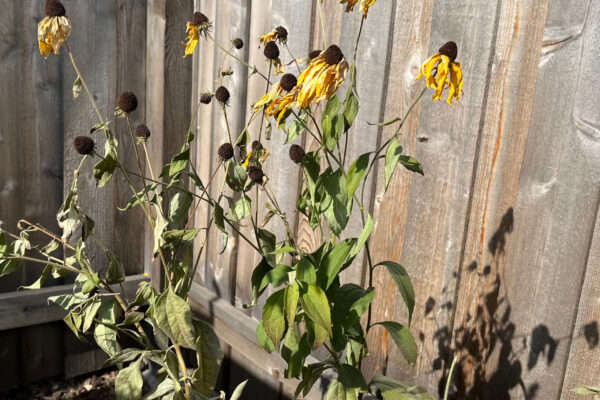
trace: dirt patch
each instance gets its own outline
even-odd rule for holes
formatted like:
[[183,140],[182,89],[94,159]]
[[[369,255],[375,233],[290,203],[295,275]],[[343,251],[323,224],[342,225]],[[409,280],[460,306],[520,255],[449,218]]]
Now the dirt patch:
[[114,385],[117,371],[113,371],[102,374],[98,374],[88,375],[63,381],[53,380],[46,380],[30,384],[26,387],[15,389],[5,392],[0,392],[0,400],[103,400],[116,400]]

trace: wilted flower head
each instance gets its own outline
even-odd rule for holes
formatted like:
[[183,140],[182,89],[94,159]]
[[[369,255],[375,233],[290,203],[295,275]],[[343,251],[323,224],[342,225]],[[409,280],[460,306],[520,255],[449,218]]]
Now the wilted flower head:
[[215,98],[223,105],[227,104],[230,98],[230,93],[226,87],[225,86],[221,86],[216,90],[215,94]]
[[146,142],[151,135],[151,133],[149,129],[146,125],[142,124],[136,128],[135,132],[135,136],[141,140],[145,142]]
[[318,50],[314,50],[310,52],[309,51],[308,57],[309,61],[317,57],[321,54],[322,51],[317,49]]
[[422,66],[419,74],[416,79],[417,80],[423,75],[426,79],[427,87],[434,88],[435,90],[432,101],[440,100],[444,89],[448,87],[449,93],[447,101],[450,105],[453,96],[458,103],[462,90],[462,71],[461,64],[455,61],[458,50],[455,42],[451,41],[443,45],[438,52],[426,60]]
[[273,85],[269,92],[266,94],[258,101],[253,105],[254,112],[260,112],[265,106],[265,116],[269,117],[277,115],[278,125],[285,114],[294,104],[298,92],[297,87],[297,78],[292,74],[288,73],[283,75],[279,83]]
[[200,102],[203,104],[210,104],[213,96],[214,96],[214,94],[210,92],[202,92],[200,98]]
[[121,94],[118,99],[117,103],[118,109],[117,113],[119,114],[123,113],[124,114],[128,114],[134,111],[138,106],[138,102],[137,98],[134,93],[130,92],[131,91],[126,91]]
[[328,49],[324,51],[310,62],[309,66],[302,72],[298,79],[299,92],[297,98],[297,106],[300,108],[306,108],[312,103],[318,104],[321,100],[327,100],[332,97],[345,80],[345,75],[349,67],[340,48],[336,45],[331,45]]
[[286,43],[288,35],[287,29],[282,26],[278,26],[277,28],[266,34],[262,36],[259,41],[259,47],[268,43],[273,42],[277,40],[281,43]]
[[69,19],[66,15],[66,11],[62,3],[57,0],[48,0],[45,5],[45,13],[46,17],[38,24],[38,39],[40,52],[46,59],[51,52],[59,55],[59,49],[69,36],[71,31],[71,24]]
[[82,155],[88,155],[92,153],[94,149],[95,145],[93,139],[88,136],[77,136],[73,142],[73,146],[78,153]]
[[264,173],[262,169],[258,167],[252,166],[251,165],[248,169],[248,175],[251,181],[257,184],[262,184],[263,182],[264,177]]
[[218,155],[220,160],[222,161],[226,161],[230,159],[234,156],[234,150],[232,145],[228,142],[227,142],[223,144],[218,148]]
[[302,162],[303,159],[305,155],[305,153],[304,149],[300,146],[296,144],[294,144],[290,147],[289,154],[290,158],[293,162],[298,163]]
[[[375,2],[377,0],[361,0],[360,7],[360,9],[363,13],[364,18],[367,18],[368,10]],[[346,10],[344,11],[348,12],[352,11],[359,0],[341,0],[340,3],[344,4],[345,2],[346,6]]]
[[233,39],[232,42],[233,46],[238,50],[243,48],[244,43],[242,39],[238,37],[238,38]]
[[200,35],[202,34],[206,35],[211,27],[211,24],[207,16],[200,12],[195,12],[193,18],[193,22],[187,22],[186,27],[186,34],[187,32],[186,42],[181,42],[185,47],[186,45],[184,57],[192,55],[197,45]]

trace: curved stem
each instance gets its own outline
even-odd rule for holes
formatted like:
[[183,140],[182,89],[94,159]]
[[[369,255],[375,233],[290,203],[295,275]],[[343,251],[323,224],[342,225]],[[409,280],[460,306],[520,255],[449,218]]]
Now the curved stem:
[[322,33],[323,37],[324,48],[326,49],[328,47],[327,44],[325,29],[323,13],[322,6],[322,1],[324,0],[317,0],[318,5],[319,9],[320,20]]
[[257,69],[256,66],[248,64],[247,62],[240,58],[234,55],[223,47],[220,43],[216,41],[214,37],[209,33],[207,33],[208,38],[218,47],[224,52],[230,56],[243,64],[254,72],[256,72],[268,82],[269,82],[269,78],[268,78]]
[[448,398],[449,391],[452,378],[452,375],[456,364],[458,360],[458,358],[459,357],[455,356],[451,365],[451,366],[447,380],[447,381],[444,394],[444,400],[447,400]]

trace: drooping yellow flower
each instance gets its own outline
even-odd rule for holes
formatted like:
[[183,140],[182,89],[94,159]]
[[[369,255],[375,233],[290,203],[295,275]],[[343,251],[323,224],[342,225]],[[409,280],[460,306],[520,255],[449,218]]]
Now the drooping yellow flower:
[[59,55],[59,50],[62,45],[69,36],[71,31],[71,23],[66,14],[64,6],[58,1],[54,0],[48,0],[45,5],[45,13],[46,17],[38,24],[38,39],[40,52],[46,59],[51,52]]
[[435,90],[432,101],[441,100],[443,91],[447,87],[449,92],[447,103],[451,105],[453,96],[458,103],[462,90],[462,71],[461,64],[455,61],[457,54],[457,47],[456,43],[451,41],[443,45],[438,52],[425,61],[421,68],[420,72],[416,79],[417,80],[423,75],[426,79],[427,87],[434,88]]
[[[360,10],[363,12],[364,18],[367,18],[368,10],[375,2],[377,0],[361,0],[360,6]],[[346,4],[346,12],[350,12],[354,10],[355,5],[357,4],[359,0],[341,0],[339,4]]]
[[187,33],[186,42],[181,42],[185,47],[185,51],[184,58],[190,55],[192,55],[196,47],[201,33],[207,32],[210,27],[210,22],[208,18],[203,13],[199,12],[195,12],[194,15],[193,22],[187,22],[186,35]]
[[247,169],[250,166],[258,167],[262,167],[262,165],[266,160],[271,153],[265,148],[262,145],[257,139],[251,145],[252,149],[247,155],[245,160],[242,166]]
[[274,85],[271,90],[255,103],[253,107],[254,112],[258,112],[265,108],[265,117],[277,116],[277,123],[279,127],[281,121],[287,110],[293,107],[297,97],[298,92],[297,83],[297,78],[292,74],[289,73],[282,76],[280,82]]
[[259,49],[261,45],[265,45],[268,43],[273,42],[277,40],[284,44],[287,41],[288,33],[287,29],[283,26],[279,26],[267,34],[261,36],[259,40]]
[[301,74],[298,79],[298,85],[299,91],[297,97],[297,106],[300,108],[307,108],[311,103],[318,104],[320,101],[327,100],[333,96],[344,81],[346,73],[349,69],[349,65],[345,59],[341,50],[337,45],[331,45],[330,47],[312,60],[309,65]]

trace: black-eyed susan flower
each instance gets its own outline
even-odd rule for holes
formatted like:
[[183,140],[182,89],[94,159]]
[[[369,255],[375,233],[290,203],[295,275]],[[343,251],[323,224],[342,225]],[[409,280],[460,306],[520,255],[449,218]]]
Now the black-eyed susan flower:
[[251,181],[257,184],[262,184],[263,182],[264,177],[264,173],[262,169],[258,167],[252,166],[251,165],[248,169],[248,175]]
[[278,125],[279,127],[280,122],[286,111],[293,107],[297,97],[297,78],[292,74],[288,73],[283,75],[280,81],[276,84],[272,86],[271,90],[255,103],[253,107],[254,112],[258,112],[265,108],[265,116],[269,117],[277,115]]
[[130,92],[131,91],[127,91],[122,93],[119,97],[117,101],[117,107],[116,116],[123,117],[137,109],[138,105],[138,100],[134,93]]
[[258,47],[260,48],[261,46],[271,42],[278,41],[281,43],[286,43],[287,41],[288,33],[287,29],[282,26],[279,26],[267,34],[261,36]]
[[[367,18],[368,10],[375,2],[377,0],[361,0],[360,7],[360,11],[364,12],[363,13],[364,18]],[[360,0],[341,0],[340,3],[342,4],[346,4],[346,10],[344,11],[348,12],[353,11],[355,6],[358,2]]]
[[275,69],[275,73],[278,74],[284,73],[284,71],[280,58],[279,59],[280,52],[279,48],[275,42],[271,41],[266,44],[264,48],[264,54],[268,61]]
[[48,0],[45,4],[45,17],[38,25],[38,39],[40,52],[46,59],[51,52],[59,55],[59,50],[62,45],[69,36],[71,31],[71,23],[69,19],[66,15],[66,10],[62,3],[56,0]]
[[184,58],[189,55],[193,54],[198,42],[199,38],[201,34],[206,34],[210,28],[211,24],[208,18],[203,13],[199,12],[194,12],[193,22],[187,22],[186,34],[187,32],[186,42],[181,42],[185,47],[185,51]]
[[216,91],[215,93],[215,97],[219,103],[223,106],[227,105],[229,101],[230,97],[230,93],[228,89],[224,86],[220,86]]
[[266,160],[269,157],[270,153],[267,149],[263,147],[259,141],[254,141],[252,144],[252,150],[247,154],[246,158],[242,164],[243,167],[248,169],[254,166],[261,166]]
[[221,145],[218,149],[218,154],[219,160],[224,161],[226,161],[230,159],[234,156],[234,149],[231,143],[226,142]]
[[421,76],[425,76],[427,87],[434,88],[435,90],[432,101],[440,100],[444,89],[448,87],[449,94],[447,101],[450,105],[453,96],[458,103],[462,90],[462,71],[461,64],[455,61],[457,54],[457,46],[455,42],[450,41],[443,45],[438,52],[426,60],[422,66],[419,74],[416,79],[417,81]]
[[313,59],[305,70],[301,74],[298,79],[298,85],[299,91],[297,97],[297,106],[304,109],[313,103],[318,104],[320,101],[327,100],[332,97],[345,80],[345,76],[349,66],[343,55],[341,49],[336,45],[331,45],[329,48]]
[[296,144],[292,144],[289,150],[289,156],[292,161],[296,163],[301,163],[303,159],[304,159],[305,153],[304,149],[300,146]]

